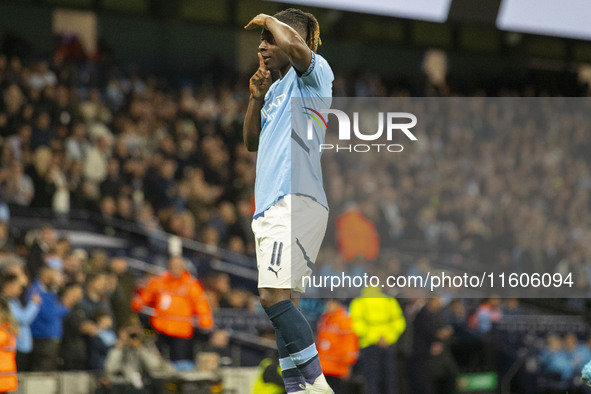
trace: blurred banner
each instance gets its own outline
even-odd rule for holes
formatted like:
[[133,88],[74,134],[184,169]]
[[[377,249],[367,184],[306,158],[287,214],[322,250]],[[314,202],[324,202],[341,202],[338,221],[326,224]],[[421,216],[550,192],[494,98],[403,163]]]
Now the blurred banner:
[[591,25],[588,20],[591,13],[591,2],[583,0],[556,1],[552,0],[502,0],[497,20],[497,27],[502,30],[507,30],[520,32],[589,40],[591,39]]
[[329,8],[356,12],[367,13],[411,19],[415,19],[436,22],[445,22],[447,18],[451,2],[451,0],[416,0],[412,1],[396,0],[367,0],[363,1],[351,0],[291,0],[290,4],[302,6],[324,7]]

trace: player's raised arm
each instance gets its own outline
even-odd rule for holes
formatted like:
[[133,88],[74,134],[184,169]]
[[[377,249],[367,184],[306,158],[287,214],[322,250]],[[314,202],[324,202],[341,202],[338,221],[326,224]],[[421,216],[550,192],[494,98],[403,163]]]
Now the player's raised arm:
[[261,129],[261,110],[263,106],[265,95],[271,84],[270,72],[266,69],[262,55],[258,52],[259,62],[259,68],[251,78],[249,86],[250,93],[249,102],[243,125],[243,140],[248,150],[252,152],[258,149],[259,136]]
[[253,29],[260,26],[268,30],[273,36],[275,43],[284,53],[288,55],[292,66],[301,74],[307,70],[311,61],[311,50],[302,36],[295,29],[273,17],[265,14],[259,14],[246,25],[244,29]]

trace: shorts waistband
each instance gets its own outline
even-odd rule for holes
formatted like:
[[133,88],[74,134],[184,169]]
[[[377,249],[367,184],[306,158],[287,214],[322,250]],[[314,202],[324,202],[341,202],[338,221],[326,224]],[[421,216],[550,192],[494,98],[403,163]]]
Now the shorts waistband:
[[[298,193],[292,193],[288,195],[303,196],[309,198],[316,202],[318,202],[317,199],[312,196],[306,194]],[[264,211],[259,213],[253,216],[253,220],[255,220],[259,218],[266,216],[265,215],[266,210]],[[280,196],[271,207],[267,208],[267,210],[269,209],[283,199],[286,195],[282,195],[284,196]]]

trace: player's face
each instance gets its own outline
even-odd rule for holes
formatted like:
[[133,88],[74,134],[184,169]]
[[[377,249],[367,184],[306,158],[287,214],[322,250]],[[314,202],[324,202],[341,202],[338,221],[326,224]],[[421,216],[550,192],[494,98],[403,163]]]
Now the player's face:
[[289,56],[283,52],[276,44],[273,36],[270,31],[264,29],[261,35],[261,42],[259,46],[259,51],[263,57],[265,65],[268,70],[282,70],[290,64]]

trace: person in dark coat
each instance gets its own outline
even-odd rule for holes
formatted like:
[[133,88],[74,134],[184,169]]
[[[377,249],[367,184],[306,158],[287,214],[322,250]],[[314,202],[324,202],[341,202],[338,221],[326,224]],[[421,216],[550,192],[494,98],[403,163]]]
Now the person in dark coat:
[[440,314],[443,304],[441,298],[430,298],[426,303],[417,313],[412,324],[412,350],[407,363],[409,382],[413,394],[435,394],[444,393],[451,394],[455,393],[455,381],[457,373],[457,367],[452,357],[447,342],[454,331],[449,327],[444,325]]

